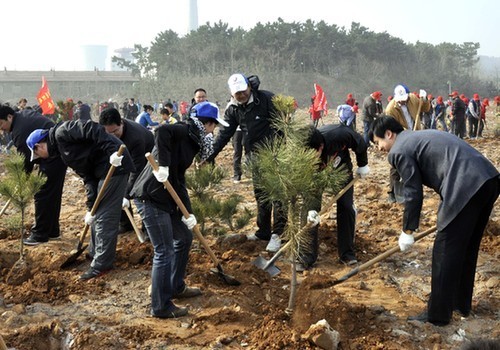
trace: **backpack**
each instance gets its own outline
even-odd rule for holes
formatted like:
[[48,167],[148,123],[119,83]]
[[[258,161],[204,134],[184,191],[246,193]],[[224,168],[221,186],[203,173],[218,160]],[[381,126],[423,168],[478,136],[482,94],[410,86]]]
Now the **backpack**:
[[260,85],[260,81],[257,75],[252,75],[247,77],[248,82],[250,85],[252,90],[254,91],[258,90],[258,89]]

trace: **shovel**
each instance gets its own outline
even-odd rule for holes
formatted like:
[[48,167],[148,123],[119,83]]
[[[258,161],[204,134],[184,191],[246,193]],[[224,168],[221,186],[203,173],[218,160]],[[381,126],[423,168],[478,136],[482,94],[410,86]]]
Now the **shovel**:
[[11,202],[11,201],[10,197],[8,200],[2,208],[0,212],[0,216],[3,215],[7,208]]
[[[329,286],[333,286],[341,283],[360,272],[365,270],[377,263],[383,260],[397,252],[400,251],[399,245],[379,255],[365,263],[353,269],[348,273],[340,278],[330,283],[329,282]],[[435,226],[427,230],[418,234],[414,238],[415,242],[425,237],[431,233],[435,232],[438,227]]]
[[[292,243],[289,240],[269,261],[259,255],[252,263],[252,264],[265,271],[269,273],[271,277],[273,277],[280,273],[280,269],[274,265],[274,263],[288,246]],[[321,216],[326,213],[330,210],[331,206],[351,188],[360,178],[360,176],[356,176],[338,193],[333,197],[329,201],[326,206],[323,207],[319,214]],[[302,229],[302,233],[312,227],[312,223],[308,222]]]
[[[197,238],[201,243],[213,262],[216,266],[216,268],[212,268],[210,271],[215,274],[222,278],[223,281],[229,285],[237,286],[241,284],[240,282],[233,277],[228,275],[224,273],[223,269],[219,261],[203,236],[200,231],[198,225],[194,225],[196,226],[192,230]],[[172,186],[167,179],[163,184],[171,196],[174,200],[181,211],[183,215],[187,220],[190,214]],[[149,152],[145,154],[154,171],[158,171],[158,165],[152,154]]]
[[[84,252],[88,245],[83,243],[90,228],[89,224],[85,224],[84,230],[79,240],[76,248],[70,252],[70,256],[62,263],[61,268],[65,268],[69,266],[74,263],[83,252]],[[111,165],[106,176],[102,186],[92,207],[91,211],[91,215],[94,216],[97,210],[98,206],[104,195],[104,192],[115,170],[115,166]],[[118,156],[121,156],[124,151],[126,146],[122,144],[119,149],[117,153]]]
[[146,238],[141,230],[138,228],[133,216],[129,208],[128,207],[124,207],[123,209],[129,219],[130,223],[131,223],[140,243],[144,243],[146,240]]

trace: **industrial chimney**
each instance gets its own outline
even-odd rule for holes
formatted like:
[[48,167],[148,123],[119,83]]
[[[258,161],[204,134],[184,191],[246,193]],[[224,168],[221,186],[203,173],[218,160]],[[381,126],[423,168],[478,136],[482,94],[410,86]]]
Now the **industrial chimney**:
[[189,0],[189,23],[188,32],[195,31],[198,29],[198,15],[197,0]]

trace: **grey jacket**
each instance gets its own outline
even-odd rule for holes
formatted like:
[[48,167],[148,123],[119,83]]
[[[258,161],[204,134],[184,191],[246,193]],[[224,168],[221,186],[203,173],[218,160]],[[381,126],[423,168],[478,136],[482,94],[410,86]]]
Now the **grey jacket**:
[[399,134],[388,155],[389,163],[396,168],[404,185],[405,207],[403,221],[403,230],[414,230],[419,227],[420,213],[423,201],[423,185],[430,187],[441,196],[437,219],[437,228],[442,231],[459,213],[485,182],[491,178],[498,177],[499,173],[493,164],[474,148],[454,135],[439,130],[423,130],[418,132],[404,131]]

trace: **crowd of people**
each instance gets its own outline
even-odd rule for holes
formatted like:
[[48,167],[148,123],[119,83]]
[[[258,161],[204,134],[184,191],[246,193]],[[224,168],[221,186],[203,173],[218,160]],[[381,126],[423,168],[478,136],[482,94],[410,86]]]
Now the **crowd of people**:
[[[97,278],[113,269],[118,233],[131,230],[131,223],[121,210],[134,204],[142,220],[142,226],[154,249],[151,292],[151,315],[160,318],[173,318],[185,316],[189,309],[174,304],[173,300],[201,296],[202,290],[186,284],[185,277],[193,236],[191,231],[197,223],[186,187],[186,172],[197,156],[200,165],[212,163],[232,139],[234,150],[234,183],[241,181],[242,148],[249,159],[259,151],[262,144],[273,144],[284,137],[275,119],[279,117],[273,102],[274,93],[260,88],[258,77],[235,73],[228,78],[227,85],[231,97],[221,118],[218,104],[207,101],[207,91],[201,88],[195,90],[191,106],[167,101],[159,105],[138,105],[132,97],[120,107],[113,103],[100,110],[98,121],[92,120],[90,106],[78,100],[72,120],[55,123],[35,109],[0,105],[0,129],[11,135],[11,142],[25,157],[25,170],[31,173],[35,162],[49,180],[35,196],[35,222],[24,242],[32,247],[60,238],[59,217],[66,169],[70,166],[82,179],[87,193],[85,224],[91,226],[91,241],[87,255],[91,262],[89,268],[80,277],[81,281]],[[305,147],[315,149],[322,166],[346,167],[348,174],[344,187],[356,177],[365,178],[370,174],[368,151],[370,147],[387,153],[391,168],[389,198],[393,203],[398,197],[405,206],[399,244],[401,251],[409,249],[414,241],[413,234],[419,227],[423,199],[423,186],[431,187],[442,199],[437,216],[437,233],[433,248],[431,292],[426,312],[408,319],[442,325],[449,324],[453,310],[465,316],[470,315],[476,265],[480,242],[490,214],[500,191],[498,170],[482,155],[461,138],[480,138],[486,122],[485,112],[490,102],[476,94],[467,102],[454,90],[446,105],[441,95],[435,98],[424,90],[413,92],[403,84],[397,84],[384,110],[381,91],[375,91],[365,97],[360,108],[352,93],[337,109],[337,122],[319,126],[317,122],[321,117],[311,115],[311,127],[304,129]],[[271,252],[279,251],[287,222],[286,203],[268,200],[263,190],[254,184],[254,194],[257,205],[256,232],[247,235],[248,240],[267,242],[266,249]],[[358,265],[355,245],[356,211],[352,186],[337,201],[336,231],[339,261],[349,266]],[[315,203],[308,203],[307,221],[311,224],[309,247],[302,247],[297,266],[298,272],[313,268],[318,256],[318,229],[322,198],[320,193]],[[165,184],[168,180],[190,214],[184,217]],[[152,152],[158,164],[158,170],[147,164],[144,154]],[[361,108],[362,132],[357,132],[355,120]],[[101,190],[104,194],[97,210],[91,210]],[[104,181],[111,166],[116,170],[108,183]],[[153,121],[152,114],[158,110],[162,120]],[[122,154],[117,153],[123,143],[127,147]],[[355,169],[350,153],[355,155]],[[466,135],[466,119],[469,127]]]

